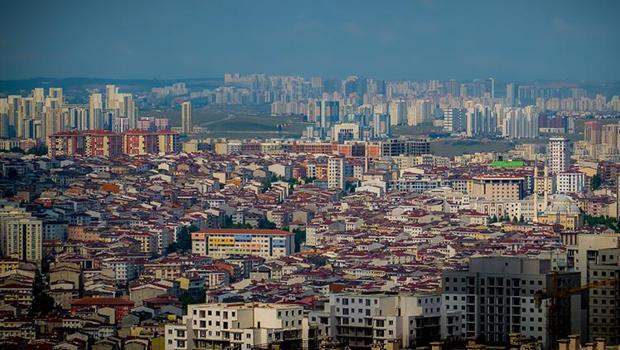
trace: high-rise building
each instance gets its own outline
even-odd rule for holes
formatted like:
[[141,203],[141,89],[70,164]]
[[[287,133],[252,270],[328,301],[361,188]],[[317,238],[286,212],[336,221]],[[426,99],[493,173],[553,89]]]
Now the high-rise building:
[[6,207],[0,209],[0,256],[13,258],[22,261],[34,263],[40,266],[42,261],[42,221],[35,218],[22,208]]
[[344,158],[340,157],[332,157],[328,159],[328,188],[333,189],[344,189],[344,173],[345,169],[344,164]]
[[118,116],[127,118],[128,126],[131,130],[132,129],[136,128],[137,124],[137,113],[135,105],[132,94],[126,93],[118,94],[119,98],[120,106]]
[[[595,341],[599,338],[604,338],[607,344],[620,344],[620,303],[618,302],[620,289],[617,283],[588,290],[588,325],[587,329],[588,333],[586,339],[591,342]],[[598,283],[620,278],[620,248],[609,248],[607,249],[600,249],[595,259],[590,262],[587,273],[588,283]]]
[[403,348],[410,349],[423,346],[440,339],[440,322],[441,300],[439,293],[338,293],[329,295],[329,301],[324,304],[324,309],[319,311],[312,311],[308,316],[308,322],[310,326],[316,326],[320,335],[324,337],[332,337],[346,348],[355,349],[371,349],[373,344],[380,344],[386,346],[388,342],[398,339],[400,344]]
[[610,153],[614,153],[620,150],[620,124],[608,124],[603,126],[602,125],[601,138],[601,143],[610,150]]
[[480,105],[482,104],[477,104],[474,106],[467,109],[466,117],[466,132],[468,137],[485,136],[491,136],[495,134],[497,129],[497,120],[495,113],[490,106]]
[[390,124],[393,126],[401,125],[405,123],[407,119],[407,109],[406,102],[402,100],[394,100],[389,102],[388,107],[388,113],[390,117]]
[[88,117],[89,117],[88,125],[87,129],[103,129],[103,106],[102,95],[98,93],[94,93],[89,96],[89,113]]
[[59,104],[62,106],[64,103],[63,89],[61,88],[49,88],[49,90],[48,97],[52,98],[57,99]]
[[106,101],[105,108],[108,109],[118,109],[119,107],[118,101],[118,97],[117,97],[119,89],[114,85],[106,85]]
[[407,124],[411,126],[419,125],[419,124],[430,121],[432,119],[431,110],[431,105],[432,105],[430,100],[416,100],[415,103],[407,107],[406,113],[407,117]]
[[529,106],[524,108],[508,108],[504,110],[502,133],[504,137],[513,139],[526,138],[535,138],[539,136],[538,121],[538,117],[533,106]]
[[488,93],[490,98],[493,99],[495,98],[495,79],[491,77],[486,80],[485,92]]
[[560,272],[556,274],[552,269],[551,259],[544,259],[512,256],[512,257],[485,256],[471,258],[468,270],[446,271],[443,275],[443,302],[442,317],[450,317],[460,323],[452,326],[462,329],[463,337],[475,337],[488,344],[507,344],[511,333],[518,333],[541,340],[544,349],[551,349],[551,341],[550,317],[553,317],[557,336],[563,336],[580,331],[580,295],[559,299],[553,316],[549,314],[549,299],[543,299],[539,301],[537,296],[549,290],[554,282],[565,288],[580,286],[580,274],[576,272]]
[[320,136],[324,137],[327,135],[327,131],[333,124],[337,123],[340,119],[340,105],[339,101],[334,101],[322,100],[318,102],[319,112],[319,116],[318,120],[320,129],[322,135]]
[[600,122],[595,120],[596,121],[586,121],[584,124],[584,141],[592,145],[596,145],[601,143],[602,135],[602,126]]
[[444,118],[444,122],[443,126],[445,131],[452,133],[458,133],[462,132],[466,130],[467,110],[462,108],[444,108],[443,111]]
[[190,101],[186,101],[181,104],[181,129],[183,133],[188,134],[192,133],[192,106]]
[[506,85],[506,93],[505,104],[510,107],[513,107],[517,105],[517,88],[515,84],[514,83],[510,83]]
[[550,169],[553,174],[557,174],[569,171],[570,165],[570,157],[571,153],[569,140],[564,137],[551,137],[547,146],[547,162]]

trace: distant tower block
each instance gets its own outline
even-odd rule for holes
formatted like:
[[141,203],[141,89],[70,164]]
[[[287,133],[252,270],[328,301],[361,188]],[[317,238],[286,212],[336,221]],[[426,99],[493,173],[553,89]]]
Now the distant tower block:
[[181,126],[182,132],[186,134],[190,134],[193,130],[192,125],[192,108],[191,103],[190,101],[186,101],[181,104]]

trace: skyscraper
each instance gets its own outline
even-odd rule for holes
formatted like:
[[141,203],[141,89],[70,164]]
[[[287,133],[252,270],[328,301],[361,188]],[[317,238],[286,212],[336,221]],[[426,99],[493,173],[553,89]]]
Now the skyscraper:
[[192,108],[191,103],[190,101],[186,101],[181,104],[181,126],[182,132],[186,134],[190,134],[192,131]]
[[444,122],[444,129],[448,132],[454,133],[458,133],[466,130],[466,114],[467,110],[460,108],[443,108]]
[[588,121],[584,123],[584,141],[585,141],[592,145],[601,144],[601,133],[602,129],[600,121]]
[[617,152],[620,148],[620,124],[608,124],[603,126],[602,125],[601,138],[601,143],[611,151],[610,153]]
[[494,135],[497,129],[497,124],[495,112],[488,106],[478,104],[473,107],[467,109],[466,118],[466,131],[468,137],[474,137],[480,135]]
[[505,102],[507,106],[512,107],[516,105],[516,99],[517,89],[514,83],[510,83],[506,85],[506,98]]
[[407,119],[407,109],[406,102],[402,100],[397,100],[393,101],[389,101],[388,112],[390,118],[390,124],[393,126],[402,125]]
[[565,172],[570,168],[570,145],[569,140],[563,137],[551,137],[547,146],[547,162],[552,173],[556,175],[560,173]]
[[99,93],[94,93],[89,96],[89,106],[88,125],[87,129],[102,129],[103,127],[102,95]]
[[106,85],[106,103],[105,108],[108,109],[118,109],[119,107],[117,102],[118,88],[114,85]]
[[327,131],[331,126],[339,121],[339,101],[333,101],[321,100],[318,104],[320,112],[319,122],[319,126],[321,130],[321,137],[325,137]]
[[513,139],[524,138],[534,138],[538,137],[538,117],[533,106],[529,106],[524,108],[506,108],[502,131],[504,137]]
[[485,92],[489,93],[489,97],[493,99],[494,97],[495,99],[495,79],[491,77],[487,79],[486,89],[487,91]]

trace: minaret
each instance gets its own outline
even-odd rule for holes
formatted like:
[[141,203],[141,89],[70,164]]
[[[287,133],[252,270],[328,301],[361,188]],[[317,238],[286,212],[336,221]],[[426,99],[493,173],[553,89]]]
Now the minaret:
[[365,142],[365,150],[364,167],[364,172],[367,173],[368,171],[369,164],[368,153],[368,146],[369,146],[368,142]]
[[548,168],[546,164],[545,163],[544,172],[544,202],[545,208],[547,207],[548,203],[548,190],[549,186],[548,179]]
[[536,158],[534,165],[534,188],[533,192],[534,196],[534,217],[533,219],[534,223],[538,223],[538,167],[537,160]]

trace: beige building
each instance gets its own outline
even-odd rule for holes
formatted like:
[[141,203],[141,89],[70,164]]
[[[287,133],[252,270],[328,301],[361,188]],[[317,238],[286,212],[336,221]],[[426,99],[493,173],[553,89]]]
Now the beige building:
[[216,349],[229,349],[233,350],[254,349],[260,346],[279,344],[281,348],[296,349],[304,348],[303,344],[304,332],[304,315],[302,306],[283,304],[244,303],[235,303],[225,304],[220,303],[216,304],[199,304],[189,305],[187,315],[183,317],[179,324],[169,324],[165,326],[165,350]]
[[480,197],[491,200],[519,200],[524,198],[525,192],[525,177],[509,176],[489,176],[474,177],[471,182],[469,187],[468,192],[471,197]]
[[3,256],[34,263],[38,266],[41,266],[42,254],[42,221],[32,217],[32,215],[21,208],[7,207],[0,209],[0,251]]

